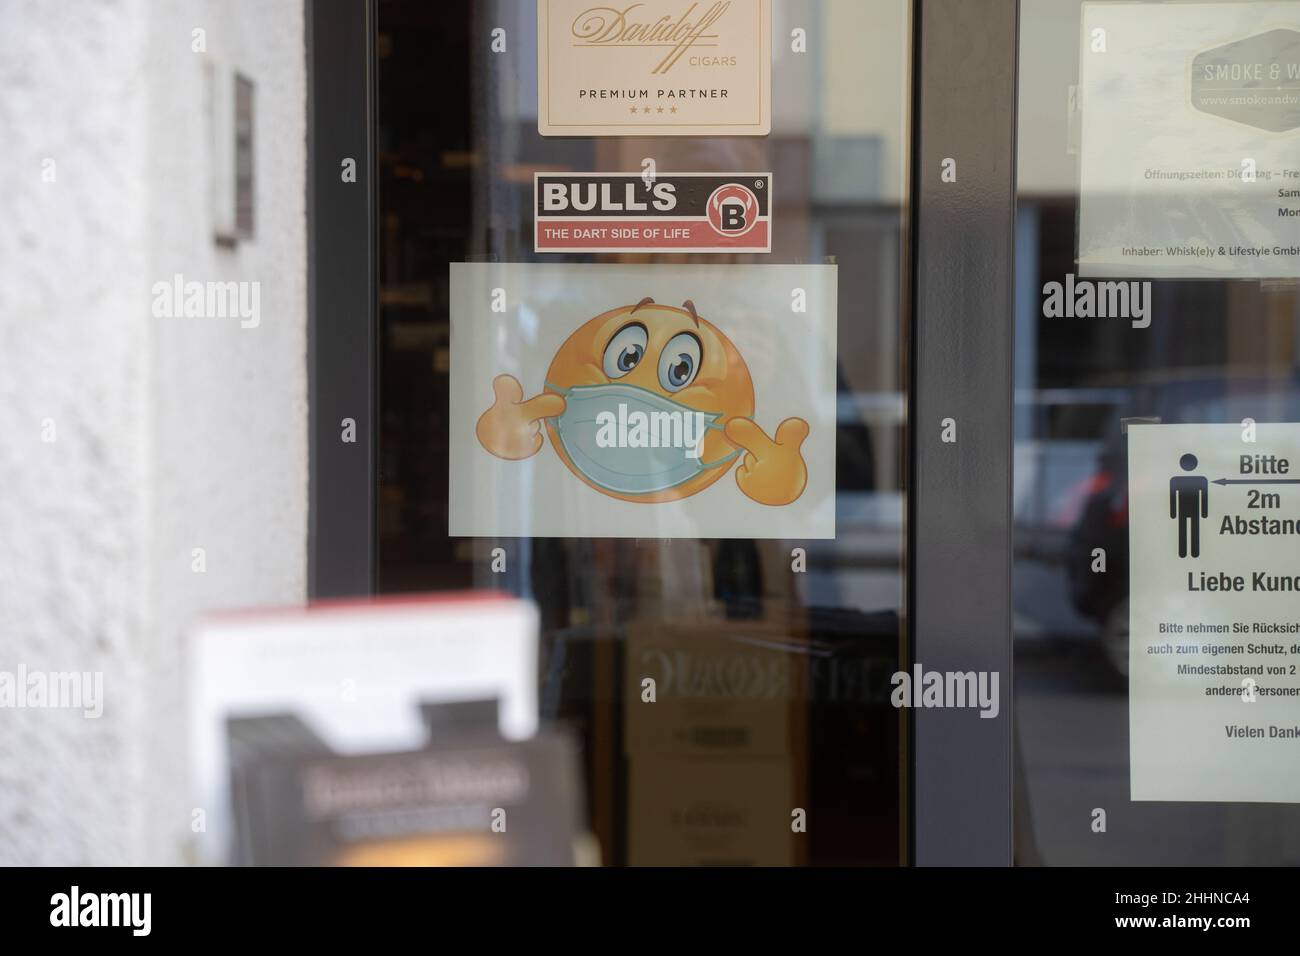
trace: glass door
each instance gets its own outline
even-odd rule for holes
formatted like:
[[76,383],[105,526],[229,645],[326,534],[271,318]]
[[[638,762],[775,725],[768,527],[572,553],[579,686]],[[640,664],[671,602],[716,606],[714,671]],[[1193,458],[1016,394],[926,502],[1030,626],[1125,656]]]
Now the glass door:
[[1295,459],[1300,451],[1300,188],[1300,5],[1292,3],[1057,3],[1022,4],[1016,277],[1015,642],[1020,863],[1295,865],[1300,859],[1297,642]]
[[655,1],[609,7],[565,0],[437,3],[380,0],[376,6],[379,341],[378,589],[385,593],[465,588],[502,590],[532,598],[541,609],[540,702],[543,720],[577,735],[586,771],[586,825],[605,864],[897,864],[907,859],[907,712],[890,706],[891,677],[905,659],[909,261],[911,6],[906,0]]

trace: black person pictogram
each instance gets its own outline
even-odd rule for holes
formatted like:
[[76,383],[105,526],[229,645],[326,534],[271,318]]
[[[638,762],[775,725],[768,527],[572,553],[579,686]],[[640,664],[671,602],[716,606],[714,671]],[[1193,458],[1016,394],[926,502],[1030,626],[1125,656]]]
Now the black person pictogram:
[[[1178,545],[1180,559],[1189,556],[1189,531],[1190,535],[1190,557],[1199,558],[1199,542],[1200,520],[1208,517],[1208,481],[1204,476],[1176,475],[1170,479],[1170,518],[1178,521]],[[1191,472],[1197,467],[1198,461],[1195,455],[1188,453],[1180,457],[1180,465],[1185,472]]]

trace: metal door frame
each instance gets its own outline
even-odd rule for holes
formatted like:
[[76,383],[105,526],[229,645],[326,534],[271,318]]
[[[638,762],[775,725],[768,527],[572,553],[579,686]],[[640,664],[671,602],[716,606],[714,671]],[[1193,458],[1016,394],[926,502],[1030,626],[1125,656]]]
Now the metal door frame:
[[[908,490],[910,558],[908,568],[911,661],[930,671],[999,673],[998,718],[982,719],[975,710],[922,708],[913,711],[911,803],[914,864],[921,865],[1010,865],[1012,857],[1012,609],[1011,605],[1015,150],[1018,26],[1017,0],[917,0],[914,25],[913,260],[914,265],[910,436],[912,472]],[[955,441],[943,441],[947,420],[955,427]],[[943,178],[945,162],[953,161],[954,182]]]
[[[314,599],[371,594],[375,588],[378,373],[376,341],[377,317],[375,138],[375,4],[369,0],[304,0],[307,75],[308,153],[307,197],[309,314],[308,349],[309,413],[309,496],[308,593]],[[355,161],[355,181],[346,180],[344,163]],[[348,419],[354,423],[353,441],[344,441]]]

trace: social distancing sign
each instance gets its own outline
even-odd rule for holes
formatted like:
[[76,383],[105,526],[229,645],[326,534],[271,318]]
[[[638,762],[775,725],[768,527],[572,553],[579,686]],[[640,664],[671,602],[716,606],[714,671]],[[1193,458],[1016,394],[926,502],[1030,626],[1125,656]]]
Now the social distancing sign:
[[1130,552],[1130,744],[1132,800],[1170,801],[1300,802],[1300,424],[1246,423],[1237,424],[1130,425],[1128,432]]

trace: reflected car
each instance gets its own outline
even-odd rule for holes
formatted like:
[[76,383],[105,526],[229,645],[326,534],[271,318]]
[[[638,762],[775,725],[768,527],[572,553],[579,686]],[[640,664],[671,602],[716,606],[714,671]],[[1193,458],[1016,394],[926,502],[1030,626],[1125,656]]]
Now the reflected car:
[[[1293,375],[1274,378],[1235,376],[1203,377],[1194,375],[1146,381],[1133,389],[1133,400],[1118,419],[1108,424],[1094,472],[1081,482],[1076,490],[1084,502],[1070,533],[1065,562],[1073,608],[1096,624],[1103,654],[1115,673],[1127,679],[1129,659],[1129,570],[1127,449],[1120,420],[1140,420],[1167,424],[1240,422],[1244,420],[1288,422],[1300,421],[1300,382]],[[1104,550],[1105,572],[1094,571],[1096,549]]]

